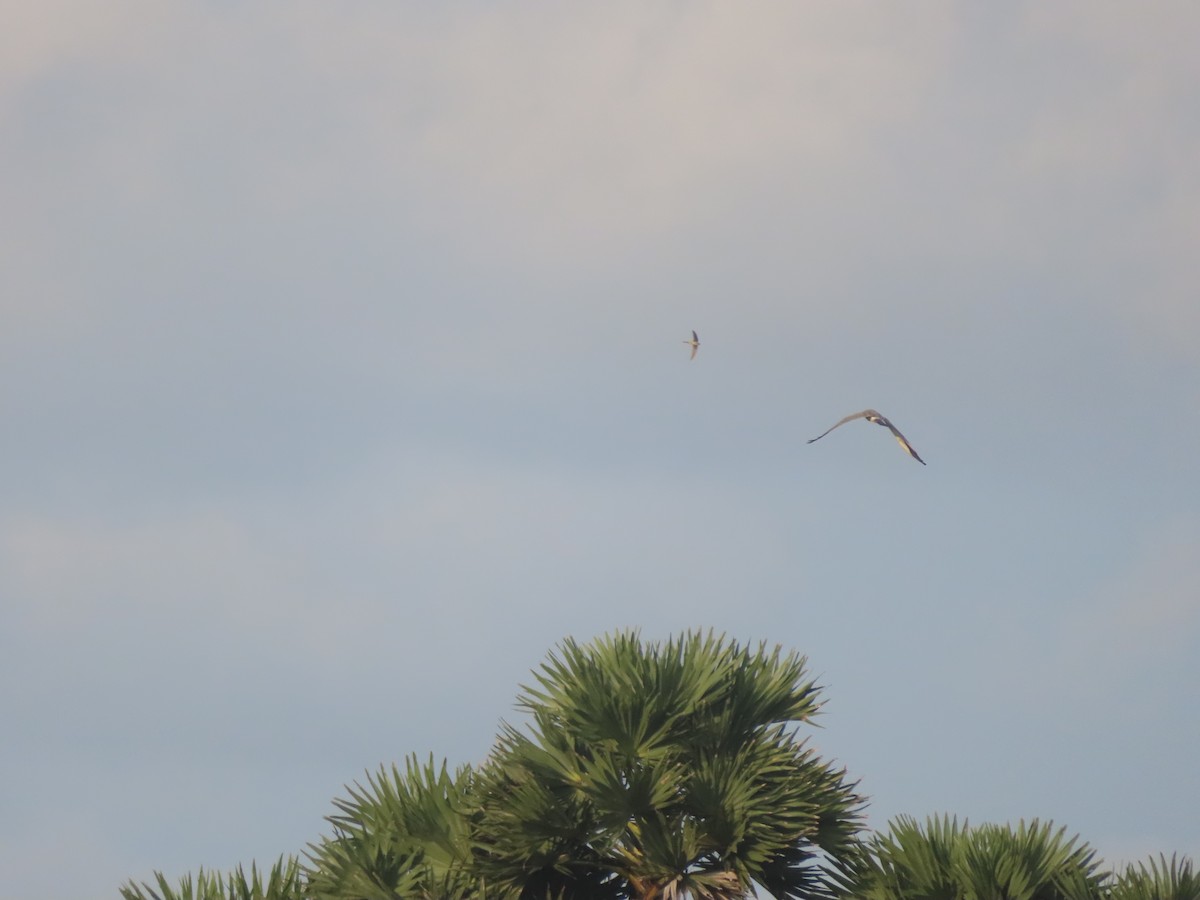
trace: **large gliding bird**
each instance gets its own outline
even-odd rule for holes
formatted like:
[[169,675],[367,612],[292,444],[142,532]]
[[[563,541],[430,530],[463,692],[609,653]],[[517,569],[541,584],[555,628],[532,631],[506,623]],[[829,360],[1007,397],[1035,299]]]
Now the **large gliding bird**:
[[910,456],[923,465],[926,464],[900,431],[885,417],[873,409],[867,409],[862,411],[846,416],[816,438],[810,439],[808,444],[818,440],[840,426],[855,419],[864,418],[869,422],[888,428],[892,433],[900,445]]

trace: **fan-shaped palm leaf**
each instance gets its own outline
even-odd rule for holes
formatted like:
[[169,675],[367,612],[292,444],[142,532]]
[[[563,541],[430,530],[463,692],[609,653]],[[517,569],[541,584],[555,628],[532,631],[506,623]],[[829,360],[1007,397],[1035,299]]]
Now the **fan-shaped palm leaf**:
[[309,847],[309,880],[313,898],[364,898],[376,900],[428,895],[444,898],[472,897],[478,888],[471,870],[470,816],[474,813],[469,793],[474,773],[466,766],[451,774],[444,763],[437,767],[431,758],[423,765],[410,756],[402,773],[396,765],[368,776],[366,785],[357,784],[347,789],[350,797],[334,801],[339,812],[327,818],[334,827],[334,834]]
[[531,884],[588,885],[594,896],[735,898],[748,895],[756,882],[778,897],[815,896],[826,887],[820,858],[852,846],[863,803],[841,772],[820,761],[795,734],[796,726],[817,714],[817,687],[805,674],[804,657],[763,647],[747,648],[710,634],[692,633],[658,644],[644,644],[636,633],[622,633],[582,646],[568,639],[535,674],[535,686],[524,688],[518,704],[532,719],[525,731],[506,726],[480,782],[479,864],[493,890],[505,887],[517,895]]
[[1173,854],[1169,861],[1163,856],[1152,858],[1147,862],[1131,865],[1112,879],[1107,900],[1200,900],[1200,875],[1194,871],[1192,861],[1186,858],[1180,859]]

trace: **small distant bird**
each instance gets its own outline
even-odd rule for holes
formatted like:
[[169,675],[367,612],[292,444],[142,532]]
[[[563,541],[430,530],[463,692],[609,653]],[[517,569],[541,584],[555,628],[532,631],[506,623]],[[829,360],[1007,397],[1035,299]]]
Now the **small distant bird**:
[[700,344],[696,331],[692,329],[692,336],[691,340],[684,340],[683,343],[690,345],[691,349],[690,359],[693,360],[696,356],[697,351]]
[[847,416],[839,421],[822,434],[808,441],[810,444],[826,435],[841,425],[859,418],[864,418],[869,422],[888,428],[892,433],[900,445],[910,456],[923,465],[927,465],[925,463],[899,430],[885,417],[875,410],[868,409]]

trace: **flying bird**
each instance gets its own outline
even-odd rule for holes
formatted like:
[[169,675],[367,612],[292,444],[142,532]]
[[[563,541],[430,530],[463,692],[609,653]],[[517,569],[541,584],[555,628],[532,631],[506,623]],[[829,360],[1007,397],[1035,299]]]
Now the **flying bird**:
[[811,443],[823,437],[840,426],[855,419],[864,418],[869,422],[888,428],[892,433],[900,445],[910,456],[923,465],[926,465],[916,451],[908,442],[902,433],[885,417],[875,410],[868,409],[846,416],[816,438],[810,439],[807,443]]
[[691,340],[684,340],[683,343],[690,345],[691,349],[690,359],[694,360],[700,343],[696,331],[692,329],[692,336]]

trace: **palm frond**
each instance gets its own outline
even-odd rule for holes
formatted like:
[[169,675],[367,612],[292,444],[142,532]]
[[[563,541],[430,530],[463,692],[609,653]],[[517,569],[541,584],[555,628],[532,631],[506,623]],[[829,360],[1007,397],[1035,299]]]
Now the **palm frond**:
[[1200,875],[1194,871],[1192,861],[1186,857],[1181,859],[1173,854],[1169,860],[1163,855],[1129,866],[1122,872],[1113,877],[1108,894],[1108,900],[1200,900]]
[[182,877],[177,886],[172,886],[162,873],[155,872],[155,885],[144,882],[139,885],[131,881],[119,889],[123,900],[301,900],[306,897],[303,870],[295,857],[280,857],[265,879],[253,862],[249,874],[241,866],[227,874],[200,869],[194,879],[190,874]]
[[893,821],[887,834],[873,835],[839,878],[839,895],[867,900],[964,900],[1100,900],[1104,878],[1098,867],[1095,852],[1076,837],[1068,837],[1065,829],[1035,820],[1013,827],[987,824],[973,828],[950,817],[930,818],[924,827],[908,816]]
[[524,732],[506,725],[483,774],[477,840],[479,863],[491,885],[511,887],[586,876],[622,895],[744,896],[756,882],[778,897],[810,897],[827,890],[823,860],[854,845],[863,804],[842,772],[821,761],[795,732],[819,711],[818,688],[805,674],[805,658],[761,645],[752,649],[711,633],[692,632],[660,643],[645,643],[632,631],[582,645],[567,639],[534,674],[535,685],[523,688],[518,704],[532,719]]
[[470,818],[474,813],[470,790],[475,773],[468,766],[451,773],[444,761],[439,767],[431,757],[423,763],[413,756],[406,759],[403,772],[397,765],[368,774],[365,785],[357,783],[347,788],[348,797],[334,800],[336,813],[327,817],[334,829],[333,835],[309,846],[308,875],[314,897],[352,897],[389,898],[430,892],[450,898],[470,895],[476,886],[470,868],[472,852]]

